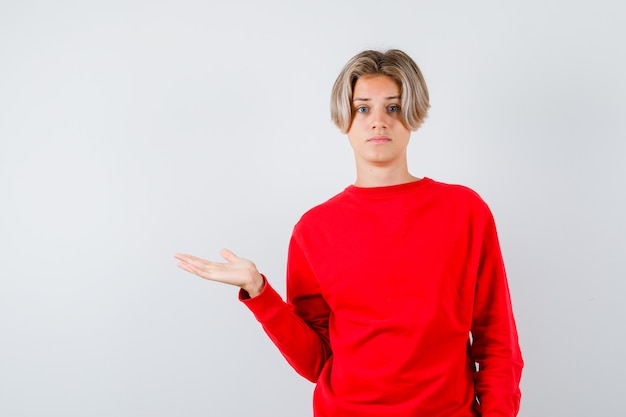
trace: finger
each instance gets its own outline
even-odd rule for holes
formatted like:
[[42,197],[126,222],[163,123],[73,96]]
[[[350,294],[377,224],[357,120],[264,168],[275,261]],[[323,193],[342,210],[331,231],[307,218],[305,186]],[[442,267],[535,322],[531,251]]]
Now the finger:
[[188,264],[195,266],[197,268],[202,268],[207,266],[216,264],[216,263],[197,257],[191,255],[181,254],[177,254],[176,257],[179,261]]
[[180,261],[177,266],[186,271],[194,274],[206,279],[215,280],[216,274],[219,270],[219,264],[206,261],[199,262],[201,261],[189,260],[191,261]]
[[191,261],[196,260],[194,261],[199,261],[203,260],[203,259],[187,254],[186,254],[177,253],[173,256],[177,259],[184,261]]
[[182,262],[189,262],[191,259],[191,255],[176,253],[174,256],[174,258]]
[[194,266],[185,262],[179,262],[177,266],[182,269],[193,274],[198,275],[199,273],[195,268]]
[[199,258],[189,255],[181,254],[176,254],[175,258],[179,260],[178,266],[186,271],[193,273],[197,275],[200,275],[207,271],[210,267],[216,264],[212,262]]
[[240,258],[231,251],[225,248],[220,251],[220,255],[228,262],[231,263],[236,262]]

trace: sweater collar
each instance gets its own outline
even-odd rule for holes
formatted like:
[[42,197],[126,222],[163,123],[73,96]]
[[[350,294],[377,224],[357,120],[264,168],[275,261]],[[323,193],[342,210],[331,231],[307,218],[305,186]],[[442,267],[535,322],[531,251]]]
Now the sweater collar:
[[346,193],[358,196],[383,196],[397,194],[412,191],[425,186],[433,182],[430,178],[425,177],[420,180],[401,184],[378,187],[359,187],[352,185],[348,186],[345,190]]

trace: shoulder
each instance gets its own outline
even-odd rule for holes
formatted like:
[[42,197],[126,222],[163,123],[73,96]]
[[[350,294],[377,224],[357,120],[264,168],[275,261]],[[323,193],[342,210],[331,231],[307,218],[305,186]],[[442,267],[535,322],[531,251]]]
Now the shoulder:
[[294,228],[295,231],[306,229],[328,222],[329,219],[337,216],[339,210],[346,207],[346,191],[344,190],[330,198],[324,202],[313,207],[304,213],[296,224]]
[[300,218],[299,223],[319,220],[332,215],[346,205],[346,191],[344,190],[325,201],[307,210]]
[[465,213],[473,218],[491,218],[492,216],[490,208],[483,198],[473,189],[465,185],[446,183],[432,180],[429,189],[430,196],[439,204],[447,207],[458,214]]
[[430,180],[430,192],[435,193],[444,197],[460,199],[465,199],[469,201],[478,201],[482,202],[483,200],[479,194],[471,188],[465,185],[449,183],[434,180]]

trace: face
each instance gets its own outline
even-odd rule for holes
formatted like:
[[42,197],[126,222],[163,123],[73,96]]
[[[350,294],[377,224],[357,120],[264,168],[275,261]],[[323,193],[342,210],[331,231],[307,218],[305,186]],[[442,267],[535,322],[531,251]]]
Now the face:
[[390,77],[383,75],[374,75],[372,76],[362,76],[357,80],[353,90],[353,120],[347,134],[355,154],[357,166],[364,167],[368,166],[393,167],[399,164],[406,164],[406,150],[409,140],[411,131],[404,125],[400,108],[401,100],[401,91],[397,83]]

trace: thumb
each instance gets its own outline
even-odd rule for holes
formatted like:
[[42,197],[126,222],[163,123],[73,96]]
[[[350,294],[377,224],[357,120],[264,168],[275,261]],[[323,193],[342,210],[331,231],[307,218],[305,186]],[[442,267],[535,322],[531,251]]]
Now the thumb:
[[231,263],[236,262],[239,258],[231,251],[225,248],[220,251],[220,255],[228,262]]

